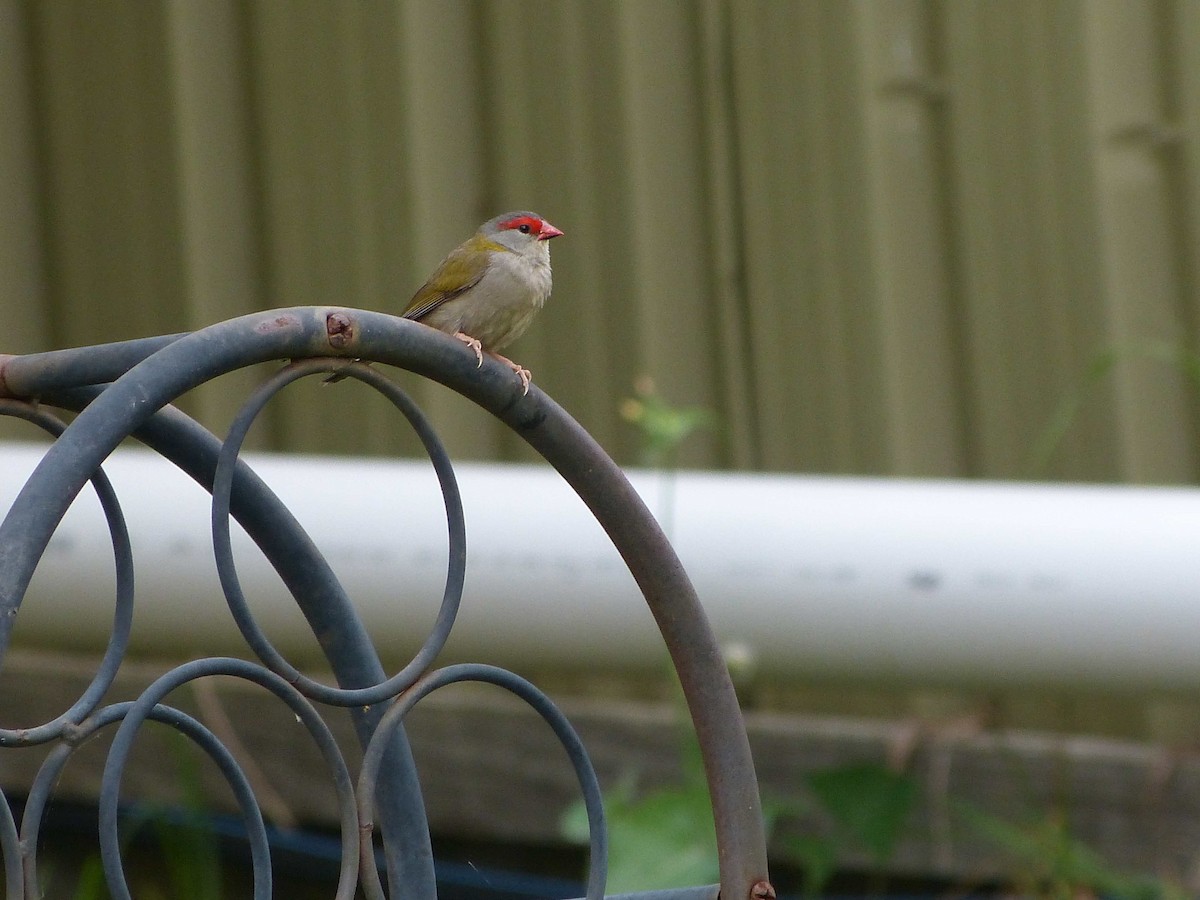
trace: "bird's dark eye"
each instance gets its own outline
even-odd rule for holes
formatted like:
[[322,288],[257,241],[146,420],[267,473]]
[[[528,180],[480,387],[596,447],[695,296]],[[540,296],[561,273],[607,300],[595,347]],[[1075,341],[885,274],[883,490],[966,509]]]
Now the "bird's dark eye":
[[529,234],[531,231],[531,227],[527,222],[522,224],[517,227],[519,231],[524,234]]

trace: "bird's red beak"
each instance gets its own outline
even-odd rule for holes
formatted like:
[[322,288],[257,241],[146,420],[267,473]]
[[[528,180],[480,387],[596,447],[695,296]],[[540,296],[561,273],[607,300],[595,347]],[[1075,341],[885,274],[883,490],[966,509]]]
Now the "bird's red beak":
[[548,222],[543,220],[541,228],[537,236],[538,240],[548,240],[563,235],[563,232]]

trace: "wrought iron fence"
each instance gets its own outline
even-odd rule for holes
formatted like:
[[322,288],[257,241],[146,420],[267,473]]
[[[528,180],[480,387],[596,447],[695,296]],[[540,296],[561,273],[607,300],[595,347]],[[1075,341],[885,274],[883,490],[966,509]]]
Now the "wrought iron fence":
[[[428,693],[458,681],[488,682],[517,695],[541,715],[563,746],[578,777],[591,828],[587,898],[604,897],[608,845],[599,785],[585,748],[566,718],[537,687],[512,672],[479,663],[434,667],[457,614],[466,566],[464,518],[451,462],[426,418],[395,382],[369,361],[398,366],[443,383],[497,416],[536,449],[573,487],[611,538],[646,597],[681,681],[706,768],[717,835],[720,884],[637,896],[662,898],[767,898],[775,896],[767,877],[765,837],[753,765],[737,702],[714,637],[692,587],[663,533],[615,464],[578,424],[535,386],[525,396],[508,367],[488,361],[480,368],[464,345],[421,325],[378,313],[306,306],[249,315],[191,333],[0,359],[0,414],[25,418],[55,437],[0,525],[0,663],[30,580],[58,524],[79,491],[90,481],[99,496],[110,530],[116,566],[116,596],[111,637],[90,685],[62,715],[34,727],[0,729],[0,747],[48,746],[49,750],[28,794],[19,827],[7,798],[0,805],[0,834],[7,898],[39,897],[38,833],[59,773],[75,749],[101,729],[117,727],[103,771],[99,800],[101,858],[111,895],[129,898],[117,830],[122,777],[138,730],[147,719],[169,724],[208,755],[232,789],[249,835],[255,899],[271,896],[272,880],[267,834],[250,782],[226,746],[203,723],[167,703],[172,691],[195,679],[219,674],[247,680],[267,689],[294,711],[323,757],[338,798],[342,852],[337,897],[385,897],[373,840],[378,821],[390,897],[436,897],[431,841],[415,765],[404,730],[405,716]],[[388,677],[364,628],[332,570],[289,511],[238,455],[248,430],[269,399],[297,379],[330,374],[359,380],[383,394],[412,425],[433,463],[444,496],[450,549],[445,591],[435,624],[411,662]],[[133,619],[135,563],[119,502],[101,467],[105,458],[130,435],[177,465],[212,494],[212,534],[219,577],[231,614],[257,661],[206,657],[174,667],[131,702],[103,704],[123,659]],[[230,544],[230,517],[237,520],[273,565],[304,614],[335,674],[337,686],[320,683],[302,674],[275,649],[250,613],[241,590]],[[225,372],[276,359],[287,363],[251,394],[222,441],[171,405],[180,395]],[[356,779],[319,711],[320,706],[349,708],[365,753]],[[55,408],[79,413],[68,426],[53,413]]]

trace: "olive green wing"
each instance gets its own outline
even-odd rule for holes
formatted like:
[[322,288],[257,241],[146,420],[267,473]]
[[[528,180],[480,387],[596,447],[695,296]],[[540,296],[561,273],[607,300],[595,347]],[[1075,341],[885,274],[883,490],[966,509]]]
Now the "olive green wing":
[[402,316],[412,320],[419,320],[433,310],[478,284],[488,269],[491,256],[490,251],[506,251],[505,247],[477,237],[465,243],[450,253],[429,279],[414,295]]

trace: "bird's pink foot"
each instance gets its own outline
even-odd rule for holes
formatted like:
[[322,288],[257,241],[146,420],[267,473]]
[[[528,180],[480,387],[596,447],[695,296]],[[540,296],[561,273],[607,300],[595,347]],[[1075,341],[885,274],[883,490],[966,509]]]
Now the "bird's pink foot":
[[469,347],[473,350],[477,358],[477,367],[482,367],[483,352],[481,342],[477,339],[472,337],[461,331],[455,333],[454,337],[465,343]]
[[523,396],[528,394],[532,378],[530,370],[523,367],[509,359],[493,351],[487,351],[490,356],[507,365],[515,372],[522,382],[523,390]]

